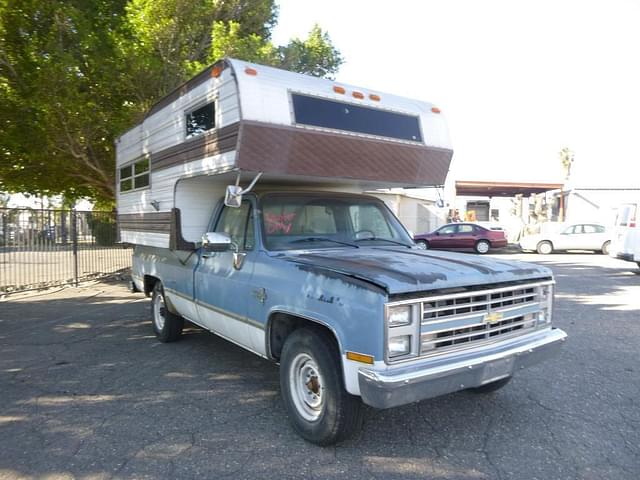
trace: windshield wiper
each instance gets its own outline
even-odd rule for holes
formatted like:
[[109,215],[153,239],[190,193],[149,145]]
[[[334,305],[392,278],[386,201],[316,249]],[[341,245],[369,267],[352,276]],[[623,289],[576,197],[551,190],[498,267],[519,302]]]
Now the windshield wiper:
[[359,248],[359,246],[355,244],[336,240],[330,238],[324,237],[307,237],[299,239],[294,240],[287,242],[290,244],[308,242],[324,241],[331,242],[352,247]]
[[412,246],[399,241],[385,238],[372,237],[368,237],[366,238],[357,239],[353,240],[356,242],[365,241],[383,241],[403,246],[409,248]]

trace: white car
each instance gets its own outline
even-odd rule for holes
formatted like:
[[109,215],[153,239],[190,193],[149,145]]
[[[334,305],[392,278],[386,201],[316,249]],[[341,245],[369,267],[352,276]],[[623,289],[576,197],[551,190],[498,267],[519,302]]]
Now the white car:
[[576,223],[574,224],[562,224],[557,232],[549,232],[526,236],[521,239],[520,244],[521,249],[527,251],[535,251],[540,254],[549,254],[555,251],[578,250],[590,250],[603,253],[608,254],[611,241],[611,233],[607,231],[606,227],[602,225],[593,223]]

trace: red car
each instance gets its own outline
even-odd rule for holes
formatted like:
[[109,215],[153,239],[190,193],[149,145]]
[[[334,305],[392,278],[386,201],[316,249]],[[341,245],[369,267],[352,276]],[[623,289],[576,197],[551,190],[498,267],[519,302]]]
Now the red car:
[[485,254],[492,248],[501,248],[507,246],[507,241],[504,230],[498,230],[488,229],[475,224],[465,223],[451,223],[443,226],[433,232],[416,235],[414,239],[418,246],[428,249],[473,249],[480,254]]

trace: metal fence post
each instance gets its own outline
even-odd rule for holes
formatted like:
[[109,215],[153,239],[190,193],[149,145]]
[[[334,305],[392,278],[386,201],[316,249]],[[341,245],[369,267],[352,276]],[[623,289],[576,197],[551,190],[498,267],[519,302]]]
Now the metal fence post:
[[74,286],[79,286],[78,269],[78,238],[77,217],[77,213],[74,207],[71,211],[71,222],[72,244],[73,257],[74,277]]

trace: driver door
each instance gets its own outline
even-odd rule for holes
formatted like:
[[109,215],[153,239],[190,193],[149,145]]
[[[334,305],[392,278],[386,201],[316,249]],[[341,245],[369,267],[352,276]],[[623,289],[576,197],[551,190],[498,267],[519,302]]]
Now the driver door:
[[247,294],[250,290],[250,283],[254,267],[256,251],[254,205],[250,199],[245,199],[239,208],[224,206],[218,216],[213,228],[213,232],[226,233],[231,239],[233,245],[231,250],[222,252],[207,252],[201,249],[199,263],[195,271],[195,298],[200,322],[206,328],[243,346],[251,347],[247,322]]

